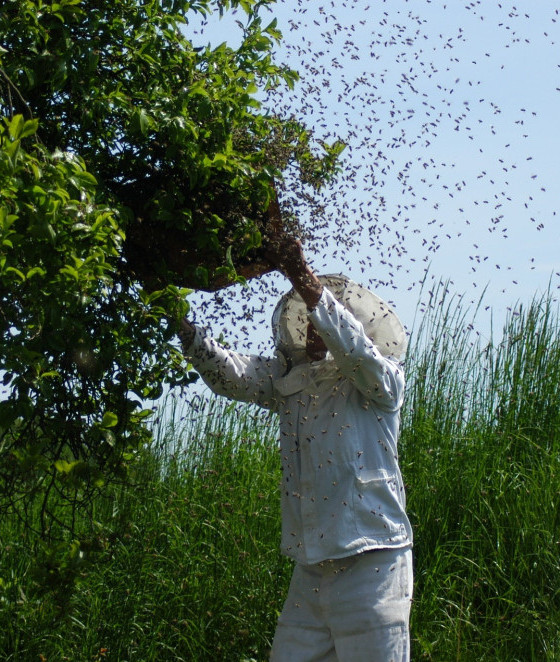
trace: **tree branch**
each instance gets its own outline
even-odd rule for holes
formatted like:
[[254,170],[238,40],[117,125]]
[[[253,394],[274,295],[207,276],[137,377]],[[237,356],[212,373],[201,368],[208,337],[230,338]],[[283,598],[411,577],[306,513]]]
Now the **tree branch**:
[[29,114],[31,120],[34,118],[33,113],[29,105],[25,99],[20,92],[18,88],[11,79],[2,67],[0,67],[0,74],[7,84],[8,88],[9,103],[10,109],[10,118],[14,117],[13,116],[13,106],[11,94],[10,90],[13,90]]

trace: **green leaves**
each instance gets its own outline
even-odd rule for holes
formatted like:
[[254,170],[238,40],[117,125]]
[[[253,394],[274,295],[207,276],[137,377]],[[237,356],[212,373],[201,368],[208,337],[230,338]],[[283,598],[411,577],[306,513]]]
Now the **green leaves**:
[[147,136],[150,129],[155,125],[153,120],[144,109],[138,109],[132,114],[131,123],[131,128],[133,133],[142,135],[143,136]]
[[[161,320],[186,313],[186,291],[167,287],[156,296],[143,298],[122,279],[119,270],[124,234],[121,211],[97,203],[98,183],[78,155],[58,150],[52,153],[34,140],[38,124],[17,115],[0,120],[0,303],[3,340],[0,351],[5,390],[0,405],[0,514],[12,510],[32,527],[51,537],[64,536],[49,519],[52,507],[61,501],[86,507],[94,492],[126,477],[127,465],[134,461],[136,450],[150,437],[146,427],[147,413],[131,393],[157,393],[166,379],[189,381],[176,351],[168,343],[174,332]],[[42,513],[40,521],[31,521],[29,513]],[[56,492],[48,487],[56,480]]]
[[22,115],[16,115],[10,119],[6,118],[2,118],[2,122],[4,126],[0,128],[0,134],[3,145],[3,156],[6,161],[6,166],[8,162],[13,169],[20,151],[21,140],[35,134],[38,124],[37,120],[31,120],[25,121]]
[[255,2],[251,0],[239,0],[239,5],[247,14],[251,14]]
[[38,120],[35,119],[26,121],[22,115],[16,115],[9,122],[6,117],[4,120],[8,129],[8,133],[12,140],[20,140],[35,134],[38,127]]
[[118,416],[113,412],[105,412],[101,421],[100,426],[103,428],[111,428],[117,425],[118,421]]
[[[287,166],[300,166],[303,180],[317,189],[337,171],[334,151],[315,149],[310,132],[295,133],[284,129],[295,123],[261,112],[261,91],[282,85],[293,86],[298,74],[276,64],[272,56],[273,45],[282,38],[275,19],[262,23],[263,9],[274,6],[273,0],[198,0],[170,0],[166,2],[63,0],[51,4],[14,2],[9,15],[0,16],[0,32],[6,53],[1,57],[4,69],[22,95],[1,101],[7,116],[15,109],[27,118],[30,111],[41,120],[41,139],[48,149],[80,154],[97,179],[104,196],[129,209],[128,218],[144,221],[142,227],[129,227],[126,264],[145,286],[157,274],[156,288],[169,283],[184,285],[201,283],[196,275],[205,271],[211,282],[216,269],[227,264],[226,254],[234,235],[242,239],[233,246],[231,258],[234,266],[253,249],[240,231],[247,217],[265,231],[272,178],[280,182]],[[224,43],[214,48],[200,46],[189,39],[188,24],[191,13],[224,12],[237,6],[246,14],[240,46],[234,50]],[[205,249],[197,256],[188,255],[179,266],[165,245],[153,245],[160,227],[177,230],[179,240]],[[33,233],[44,239],[56,240],[54,224],[33,222]],[[219,215],[226,222],[215,237],[212,215]],[[8,156],[15,156],[19,145],[14,143],[7,148]]]
[[[321,186],[335,170],[340,146],[313,147],[312,136],[298,123],[261,111],[261,93],[268,88],[294,84],[298,74],[274,63],[272,49],[281,36],[275,19],[263,25],[260,15],[274,0],[56,0],[7,0],[0,11],[0,327],[0,361],[5,389],[0,399],[0,513],[11,510],[46,537],[72,539],[71,532],[60,530],[53,515],[55,500],[69,509],[87,507],[94,493],[116,480],[126,480],[128,468],[149,436],[146,422],[150,414],[141,400],[159,397],[167,383],[179,389],[193,381],[186,362],[173,344],[179,321],[188,309],[188,287],[240,281],[239,265],[256,257],[266,227],[273,180],[281,181],[285,169],[297,166],[313,186]],[[237,7],[246,14],[238,47],[204,47],[189,36],[189,19],[195,13],[222,12]]]

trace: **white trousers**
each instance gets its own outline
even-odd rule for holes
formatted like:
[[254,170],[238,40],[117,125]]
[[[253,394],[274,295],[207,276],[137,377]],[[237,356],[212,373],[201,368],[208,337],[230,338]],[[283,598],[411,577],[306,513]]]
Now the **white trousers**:
[[312,566],[296,565],[285,604],[279,619],[270,658],[272,662],[410,662],[409,619],[413,587],[412,552],[410,548],[377,550],[338,560],[330,560]]

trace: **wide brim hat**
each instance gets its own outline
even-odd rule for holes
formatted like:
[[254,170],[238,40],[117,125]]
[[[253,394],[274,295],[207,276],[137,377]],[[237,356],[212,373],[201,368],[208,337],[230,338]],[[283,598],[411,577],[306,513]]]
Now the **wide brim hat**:
[[[389,305],[374,293],[343,275],[332,274],[319,276],[320,283],[331,292],[337,301],[343,305],[363,326],[366,334],[384,356],[402,357],[407,349],[407,338],[405,330],[397,315]],[[273,338],[276,348],[286,356],[295,356],[305,351],[308,321],[308,309],[300,295],[293,288],[281,298],[273,314],[272,321]]]

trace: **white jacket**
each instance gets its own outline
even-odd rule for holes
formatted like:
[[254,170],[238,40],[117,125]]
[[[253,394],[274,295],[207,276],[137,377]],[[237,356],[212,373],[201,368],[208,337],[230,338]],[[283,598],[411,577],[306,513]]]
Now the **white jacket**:
[[330,351],[323,361],[297,365],[286,374],[286,363],[282,355],[269,359],[241,354],[225,349],[198,329],[189,353],[194,367],[213,391],[230,398],[253,403],[278,412],[280,421],[280,449],[282,461],[281,501],[282,505],[282,552],[301,563],[312,564],[328,559],[341,558],[372,549],[409,546],[412,542],[412,529],[405,511],[405,494],[398,462],[397,444],[405,381],[402,369],[396,359],[384,357],[366,334],[362,325],[325,287],[318,305],[308,315]]

